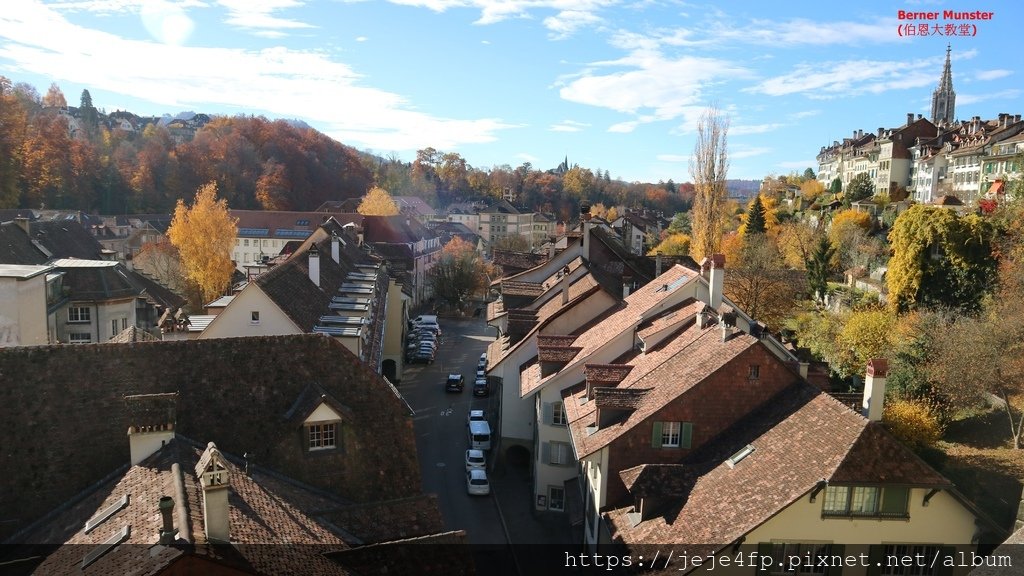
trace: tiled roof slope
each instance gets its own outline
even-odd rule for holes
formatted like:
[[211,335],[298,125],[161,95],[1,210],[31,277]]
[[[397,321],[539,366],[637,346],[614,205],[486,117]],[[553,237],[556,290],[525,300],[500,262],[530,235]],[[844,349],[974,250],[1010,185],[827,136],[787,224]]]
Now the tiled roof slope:
[[53,258],[74,258],[98,260],[102,258],[103,246],[79,222],[72,220],[62,220],[58,221],[39,221],[30,223],[30,236],[47,250]]
[[336,295],[349,273],[357,271],[356,264],[374,264],[378,263],[350,241],[340,246],[339,263],[335,263],[332,257],[330,237],[318,242],[320,283],[318,287],[309,277],[309,255],[307,250],[300,250],[286,261],[256,278],[255,282],[302,331],[311,332],[321,316],[328,311],[331,298]]
[[422,239],[436,237],[434,233],[418,221],[403,215],[396,216],[363,216],[364,241],[370,243],[388,243],[392,244],[416,242]]
[[[649,495],[675,496],[682,492],[686,497],[674,498],[663,514],[633,526],[625,515],[632,509],[624,508],[608,512],[614,540],[629,543],[660,544],[728,544],[752,530],[812,489],[821,478],[836,482],[836,473],[855,445],[862,441],[881,452],[890,452],[898,442],[881,428],[808,384],[799,381],[781,392],[745,418],[684,459],[679,467],[659,471],[658,475],[682,475],[670,481],[663,480],[666,491],[658,495],[656,484],[642,484]],[[901,475],[908,485],[948,488],[951,484],[918,459],[911,465],[894,461],[880,461],[860,463],[862,477],[883,477],[894,467],[910,466]],[[756,450],[731,467],[725,463],[727,459],[749,443]],[[622,479],[635,485],[646,473],[633,468],[622,472]]]
[[33,245],[30,238],[21,227],[19,223],[13,222],[5,222],[0,225],[0,263],[7,264],[21,264],[36,265],[45,263],[50,259],[43,252]]
[[[420,494],[420,476],[408,407],[396,391],[335,339],[309,334],[291,336],[152,342],[141,342],[128,346],[113,344],[0,348],[0,435],[7,447],[0,454],[0,511],[20,522],[0,524],[0,539],[64,502],[129,461],[128,422],[123,397],[127,395],[178,392],[176,432],[185,436],[213,441],[226,453],[254,454],[256,463],[358,502]],[[302,450],[300,425],[284,417],[310,383],[314,383],[351,410],[352,417],[341,424],[339,450],[308,454]],[[380,449],[385,438],[389,449]]]
[[502,250],[494,250],[492,258],[494,264],[502,267],[503,275],[507,276],[533,268],[547,261],[547,254],[540,254]]
[[[176,545],[154,547],[163,522],[158,508],[160,496],[173,496],[176,481],[183,485],[186,502],[175,501],[175,526],[181,536],[190,535],[192,544],[206,544],[202,488],[194,470],[205,450],[176,438],[150,458],[131,468],[124,474],[99,486],[86,498],[34,532],[25,535],[22,542],[33,544],[65,544],[44,560],[36,572],[53,575],[69,574],[155,574],[183,556],[196,553],[230,566],[263,574],[347,574],[345,570],[323,556],[324,552],[347,548],[356,542],[347,542],[331,525],[317,518],[316,510],[344,505],[345,501],[257,471],[248,477],[241,467],[225,461],[229,477],[229,521],[232,547],[189,546],[183,542]],[[126,526],[130,526],[129,538],[82,570],[83,557],[92,549]],[[129,503],[87,534],[82,529],[85,522],[126,495]],[[178,465],[182,475],[175,480],[174,464]]]

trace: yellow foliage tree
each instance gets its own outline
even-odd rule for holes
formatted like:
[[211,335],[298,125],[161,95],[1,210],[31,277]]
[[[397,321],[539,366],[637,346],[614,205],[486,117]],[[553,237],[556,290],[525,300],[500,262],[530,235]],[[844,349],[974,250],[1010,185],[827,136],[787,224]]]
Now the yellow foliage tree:
[[815,201],[825,190],[824,184],[815,179],[805,181],[800,185],[801,195],[808,206]]
[[171,242],[178,250],[185,277],[199,287],[204,300],[208,302],[223,294],[230,282],[234,267],[231,257],[237,234],[237,219],[230,216],[226,199],[217,199],[217,184],[212,182],[201,187],[197,192],[192,207],[187,207],[183,200],[179,199],[167,234]]
[[613,207],[608,208],[605,218],[608,222],[613,222],[618,219],[618,212],[615,206],[611,206]]
[[375,186],[367,192],[357,209],[358,213],[363,215],[382,216],[390,216],[399,214],[399,208],[387,191],[382,188]]
[[918,402],[896,399],[885,404],[883,411],[883,423],[896,437],[915,448],[927,447],[939,440],[942,434],[942,428],[938,419],[926,405]]
[[888,357],[894,345],[894,336],[895,316],[884,309],[872,309],[858,310],[849,314],[842,328],[836,337],[837,362],[833,366],[843,377],[862,373],[870,359]]
[[659,253],[672,256],[684,256],[689,254],[690,250],[691,239],[688,235],[681,233],[674,233],[667,236],[659,244],[649,251],[648,255],[655,255]]

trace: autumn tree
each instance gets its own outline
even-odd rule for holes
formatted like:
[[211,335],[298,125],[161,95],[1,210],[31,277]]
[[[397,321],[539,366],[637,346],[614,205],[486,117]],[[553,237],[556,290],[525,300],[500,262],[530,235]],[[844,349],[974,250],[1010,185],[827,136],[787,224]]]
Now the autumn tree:
[[427,274],[434,296],[454,307],[460,308],[487,283],[487,266],[473,246],[458,237],[453,237],[443,248],[437,261]]
[[893,311],[905,311],[919,305],[927,307],[946,307],[969,311],[978,311],[982,298],[992,284],[997,262],[993,250],[994,229],[992,223],[976,215],[959,216],[953,211],[937,206],[913,205],[895,220],[888,237],[892,252],[886,277],[889,292],[888,303]]
[[763,234],[750,234],[743,237],[739,258],[730,267],[729,272],[725,277],[724,293],[742,310],[753,318],[775,328],[781,327],[783,322],[791,313],[803,288],[803,274],[793,273],[785,268],[782,257],[774,243]]
[[853,254],[857,247],[866,237],[872,226],[873,222],[870,214],[853,209],[849,209],[838,212],[833,216],[828,233],[828,237],[836,251],[835,256],[837,265],[848,268],[853,266]]
[[820,234],[817,230],[806,222],[801,220],[792,220],[781,224],[775,228],[769,236],[773,237],[775,242],[783,256],[785,264],[790,269],[804,269]]
[[705,111],[698,122],[696,142],[689,167],[695,190],[694,204],[691,213],[692,241],[691,256],[698,261],[719,251],[723,224],[725,219],[724,207],[727,198],[726,181],[729,165],[727,138],[729,122],[717,109],[712,108]]
[[605,218],[609,223],[613,222],[618,219],[618,211],[615,206],[611,206],[607,211]]
[[155,279],[161,284],[180,294],[186,293],[188,287],[178,250],[165,236],[156,242],[149,242],[144,244],[136,255],[131,259],[135,269]]
[[22,169],[23,149],[28,124],[27,111],[17,96],[9,79],[0,75],[0,208],[15,208],[19,206],[21,190],[19,183]]
[[837,372],[844,377],[861,374],[869,360],[876,358],[888,358],[893,345],[892,337],[895,318],[891,313],[881,308],[871,308],[850,312],[836,338],[836,357],[832,367]]
[[655,255],[659,253],[671,256],[686,256],[690,254],[691,239],[688,235],[680,232],[681,233],[670,233],[664,239],[648,252],[648,255]]
[[383,216],[390,216],[399,214],[398,206],[388,193],[388,192],[379,187],[373,187],[366,194],[356,210],[362,215]]
[[67,108],[67,103],[66,99],[60,88],[56,83],[52,83],[44,97],[43,95],[42,103],[44,107],[48,107]]
[[811,179],[812,180],[807,180],[800,185],[801,195],[804,201],[808,203],[808,205],[814,202],[825,190],[824,185],[817,180]]
[[217,185],[211,182],[198,190],[190,207],[179,199],[167,234],[172,245],[178,249],[185,277],[199,287],[203,300],[208,302],[223,294],[228,287],[234,270],[231,254],[237,234],[237,219],[230,216],[226,200],[217,198]]
[[530,251],[531,243],[529,239],[520,234],[510,234],[495,239],[491,244],[491,250],[522,252]]

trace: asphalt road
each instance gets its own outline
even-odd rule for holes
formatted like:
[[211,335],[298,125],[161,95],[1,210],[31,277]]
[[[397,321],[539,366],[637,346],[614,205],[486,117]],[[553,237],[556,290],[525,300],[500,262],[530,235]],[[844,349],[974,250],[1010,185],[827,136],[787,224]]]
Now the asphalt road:
[[[484,409],[494,431],[498,396],[493,388],[490,397],[473,397],[472,390],[478,359],[494,339],[495,331],[478,318],[460,320],[441,318],[443,337],[434,364],[408,364],[399,388],[414,411],[415,431],[424,492],[438,494],[446,530],[464,530],[477,558],[479,574],[506,573],[508,557],[492,548],[508,544],[493,496],[471,496],[467,494],[464,459],[468,444],[466,419],[470,409]],[[448,373],[463,373],[465,385],[462,393],[451,393],[444,391]]]

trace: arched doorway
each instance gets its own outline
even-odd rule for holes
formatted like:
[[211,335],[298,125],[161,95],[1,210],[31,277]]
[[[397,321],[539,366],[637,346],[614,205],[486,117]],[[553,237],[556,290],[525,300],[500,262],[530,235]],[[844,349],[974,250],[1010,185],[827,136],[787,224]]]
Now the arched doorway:
[[382,373],[390,382],[395,383],[398,381],[396,379],[397,375],[397,366],[395,361],[390,359],[382,361]]

